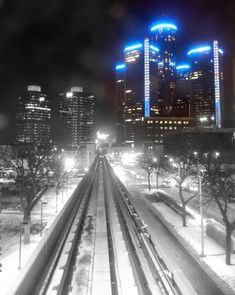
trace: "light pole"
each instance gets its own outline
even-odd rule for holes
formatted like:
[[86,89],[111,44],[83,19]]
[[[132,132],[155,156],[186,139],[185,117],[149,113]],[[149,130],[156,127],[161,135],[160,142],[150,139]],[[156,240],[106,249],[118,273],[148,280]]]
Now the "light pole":
[[204,257],[205,256],[204,251],[204,229],[203,214],[203,210],[202,197],[202,193],[201,176],[199,172],[198,176],[199,182],[199,195],[200,209],[201,225],[201,257]]
[[19,248],[19,264],[18,269],[21,269],[21,253],[22,239],[22,225],[24,225],[28,223],[26,222],[21,222],[20,225],[20,233]]
[[43,222],[43,205],[48,203],[42,200],[41,201],[41,225],[40,236],[42,236]]

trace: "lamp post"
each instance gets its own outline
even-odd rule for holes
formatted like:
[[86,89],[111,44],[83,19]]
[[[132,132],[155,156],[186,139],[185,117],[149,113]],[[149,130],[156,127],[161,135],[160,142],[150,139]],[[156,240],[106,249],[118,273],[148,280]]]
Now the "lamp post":
[[202,189],[201,180],[201,176],[202,175],[198,174],[199,184],[199,195],[200,209],[201,225],[201,257],[204,257],[205,256],[204,251],[204,227],[203,216],[203,212],[202,195]]
[[43,205],[48,203],[42,200],[41,201],[41,223],[40,232],[40,236],[42,236],[43,222]]
[[[203,211],[202,194],[202,177],[203,169],[199,169],[201,170],[199,171],[198,157],[198,153],[196,150],[193,154],[197,160],[197,172],[199,188],[199,198],[200,214],[201,232],[201,257],[203,257],[205,256],[204,249],[204,228]],[[205,156],[206,158],[206,153]]]

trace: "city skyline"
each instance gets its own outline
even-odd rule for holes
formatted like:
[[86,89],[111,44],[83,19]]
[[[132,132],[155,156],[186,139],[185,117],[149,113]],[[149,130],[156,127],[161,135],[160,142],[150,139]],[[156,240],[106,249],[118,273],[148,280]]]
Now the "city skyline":
[[[0,132],[1,141],[12,141],[11,132],[6,132],[13,129],[13,116],[17,97],[26,84],[41,84],[46,93],[52,94],[52,103],[56,99],[53,94],[60,92],[72,85],[81,85],[88,86],[96,98],[96,124],[97,128],[101,128],[111,123],[112,130],[115,112],[115,87],[113,82],[115,78],[113,71],[119,52],[124,44],[130,41],[130,35],[134,39],[143,36],[146,29],[164,13],[176,21],[177,25],[183,33],[179,40],[178,51],[182,48],[189,48],[195,44],[214,39],[221,41],[225,54],[225,97],[228,105],[226,109],[230,109],[233,101],[232,92],[232,61],[234,45],[233,34],[233,16],[234,6],[227,1],[222,6],[219,1],[203,1],[203,12],[200,8],[200,3],[187,6],[185,1],[180,1],[176,4],[170,1],[163,5],[150,1],[143,6],[140,1],[125,1],[125,5],[122,1],[109,4],[105,1],[101,1],[100,6],[91,1],[80,10],[72,1],[66,6],[62,4],[57,6],[52,4],[45,9],[40,3],[30,5],[26,3],[12,7],[3,2],[0,8],[0,18],[2,37],[0,63],[2,67],[0,74],[1,89],[0,96],[6,102],[0,106],[1,121],[3,122]],[[33,21],[30,15],[38,7],[38,17]],[[109,25],[110,30],[104,34],[104,28]],[[82,13],[87,17],[87,22],[83,16],[78,20]],[[65,17],[60,18],[62,11]],[[71,15],[71,7],[75,9]],[[18,11],[23,13],[16,16]]]

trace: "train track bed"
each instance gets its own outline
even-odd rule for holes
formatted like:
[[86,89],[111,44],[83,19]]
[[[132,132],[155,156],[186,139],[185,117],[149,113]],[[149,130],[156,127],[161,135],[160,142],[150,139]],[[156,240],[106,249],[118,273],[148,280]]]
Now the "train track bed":
[[[68,211],[68,218],[58,238],[53,240],[53,230],[46,239],[51,239],[55,248],[51,255],[48,264],[47,253],[44,260],[47,264],[43,267],[44,273],[37,272],[36,266],[32,265],[31,270],[34,275],[33,279],[40,282],[35,292],[27,291],[33,289],[33,280],[26,280],[30,287],[26,290],[26,281],[21,283],[22,292],[16,293],[20,295],[73,295],[77,294],[92,295],[104,294],[109,295],[184,295],[177,287],[171,274],[156,250],[146,226],[139,216],[125,188],[114,174],[106,159],[100,155],[96,160],[87,177],[83,180],[79,190],[73,197],[73,204]],[[57,225],[64,220],[63,214],[57,221]],[[42,250],[36,259],[40,259],[40,255],[45,255]],[[47,248],[47,243],[43,249]]]

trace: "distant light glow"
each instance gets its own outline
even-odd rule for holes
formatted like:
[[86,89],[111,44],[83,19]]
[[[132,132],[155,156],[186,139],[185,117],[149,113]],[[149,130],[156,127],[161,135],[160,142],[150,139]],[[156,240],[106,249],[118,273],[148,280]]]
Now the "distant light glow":
[[75,164],[75,160],[72,158],[66,158],[65,161],[65,167],[66,171],[68,171],[72,170]]
[[71,98],[73,95],[73,93],[71,92],[67,92],[66,95],[67,98]]
[[138,44],[130,45],[132,46],[125,47],[124,52],[135,50],[135,49],[139,49],[143,47],[143,44],[139,43]]
[[39,101],[42,102],[46,101],[45,100],[45,98],[43,97],[39,97]]
[[163,28],[169,29],[173,29],[177,30],[177,28],[174,24],[166,23],[160,23],[162,24],[155,25],[150,29],[152,32],[159,29],[165,29]]
[[191,50],[186,54],[189,55],[196,53],[203,53],[211,50],[211,47],[209,46],[203,46],[205,47],[201,47],[195,48]]
[[126,67],[126,65],[124,64],[119,64],[117,65],[116,66],[116,70],[125,69]]
[[178,65],[176,68],[176,70],[180,70],[189,69],[190,67],[190,66],[186,64],[181,64],[183,65]]
[[101,133],[98,131],[97,134],[97,139],[102,140],[106,140],[109,136],[109,134]]
[[153,51],[159,52],[159,48],[156,47],[152,45],[148,46],[151,48],[149,49],[155,50]]
[[221,49],[218,49],[218,52],[222,54],[225,52]]

